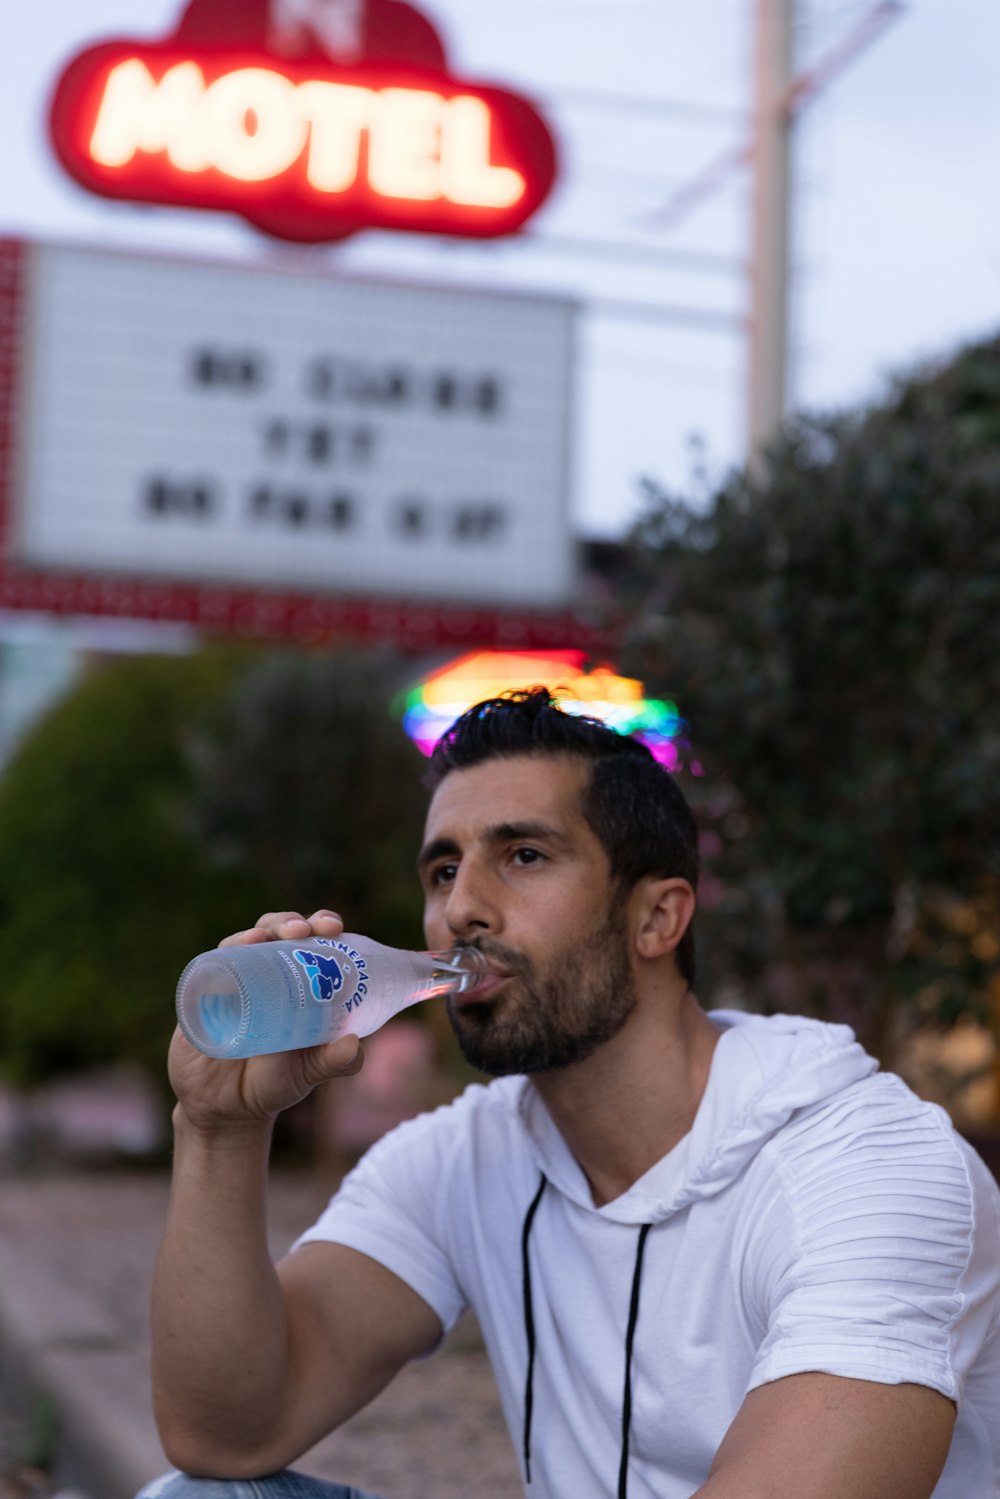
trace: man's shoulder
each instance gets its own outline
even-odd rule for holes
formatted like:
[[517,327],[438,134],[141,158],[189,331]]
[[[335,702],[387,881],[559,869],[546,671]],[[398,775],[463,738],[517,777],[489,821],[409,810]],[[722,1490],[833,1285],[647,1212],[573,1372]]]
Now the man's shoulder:
[[511,1078],[468,1087],[451,1102],[396,1126],[370,1147],[346,1176],[334,1201],[339,1209],[348,1204],[370,1208],[374,1203],[391,1204],[393,1214],[445,1224],[455,1203],[461,1204],[461,1213],[472,1221],[480,1211],[497,1212],[511,1195],[516,1202],[532,1187],[537,1175],[532,1148],[520,1118],[519,1105],[523,1079]]
[[521,1132],[520,1109],[525,1080],[521,1077],[505,1077],[485,1083],[470,1083],[452,1100],[402,1123],[383,1136],[369,1153],[383,1156],[425,1149],[455,1151],[493,1141],[511,1141]]
[[742,1285],[745,1304],[766,1336],[751,1387],[810,1368],[875,1381],[925,1383],[954,1399],[969,1368],[1000,1327],[1000,1188],[942,1108],[918,1098],[895,1074],[876,1073],[798,1111],[769,1139],[747,1174],[744,1199],[754,1206],[742,1222]]
[[794,1111],[764,1148],[791,1171],[800,1167],[808,1172],[823,1155],[870,1153],[874,1160],[917,1159],[923,1151],[958,1165],[970,1151],[944,1109],[917,1096],[897,1074],[877,1071]]
[[1000,1186],[942,1108],[919,1098],[896,1074],[879,1072],[853,1083],[833,1095],[796,1111],[765,1145],[756,1164],[759,1188],[764,1177],[785,1203],[787,1212],[803,1234],[825,1221],[853,1221],[856,1232],[861,1232],[860,1218],[888,1222],[901,1217],[916,1222],[929,1216],[950,1223],[960,1238],[986,1237],[1000,1249]]
[[522,1075],[494,1078],[484,1083],[474,1082],[465,1086],[453,1099],[421,1117],[440,1128],[462,1130],[474,1126],[486,1128],[500,1127],[519,1118],[522,1098],[527,1081]]

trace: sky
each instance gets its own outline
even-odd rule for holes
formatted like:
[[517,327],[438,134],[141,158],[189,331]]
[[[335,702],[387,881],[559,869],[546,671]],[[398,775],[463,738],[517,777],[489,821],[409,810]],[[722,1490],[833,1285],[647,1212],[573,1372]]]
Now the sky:
[[[745,458],[750,179],[745,168],[724,174],[715,193],[669,228],[657,221],[676,192],[750,138],[755,0],[427,0],[422,7],[440,26],[457,72],[516,88],[539,101],[555,128],[564,168],[561,183],[522,241],[486,247],[369,233],[337,247],[295,249],[270,241],[228,217],[104,203],[66,179],[52,155],[45,129],[47,95],[72,53],[108,35],[159,37],[174,28],[178,0],[47,0],[8,12],[0,58],[0,234],[68,244],[103,245],[276,268],[301,266],[576,298],[580,308],[572,452],[571,513],[576,535],[619,537],[636,516],[642,475],[685,493],[691,486],[695,440],[711,479]],[[995,171],[1000,139],[1000,7],[995,0],[909,0],[898,19],[801,111],[795,132],[789,388],[793,407],[830,410],[877,398],[893,374],[1000,330],[1000,202]],[[874,8],[875,0],[799,0],[797,47],[800,67],[822,60]]]

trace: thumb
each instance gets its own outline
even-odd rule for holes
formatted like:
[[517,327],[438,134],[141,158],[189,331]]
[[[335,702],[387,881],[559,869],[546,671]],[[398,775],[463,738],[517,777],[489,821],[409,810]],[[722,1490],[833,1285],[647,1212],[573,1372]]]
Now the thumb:
[[356,1035],[350,1034],[311,1049],[309,1055],[309,1064],[317,1082],[340,1076],[352,1076],[360,1070],[364,1063],[364,1050],[360,1040]]

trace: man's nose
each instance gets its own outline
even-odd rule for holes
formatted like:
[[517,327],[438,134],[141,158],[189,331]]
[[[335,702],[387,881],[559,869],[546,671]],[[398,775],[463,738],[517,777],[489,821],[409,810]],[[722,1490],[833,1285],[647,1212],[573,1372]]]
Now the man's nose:
[[495,891],[487,873],[467,860],[462,860],[448,894],[445,914],[449,929],[457,936],[466,936],[474,933],[497,932],[501,923],[500,910]]

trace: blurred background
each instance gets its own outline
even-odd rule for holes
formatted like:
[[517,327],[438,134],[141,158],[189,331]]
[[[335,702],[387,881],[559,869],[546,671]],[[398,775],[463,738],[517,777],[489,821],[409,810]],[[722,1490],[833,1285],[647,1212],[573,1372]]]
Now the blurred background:
[[[435,733],[477,696],[538,680],[649,741],[698,808],[705,870],[697,932],[703,1002],[839,1019],[923,1095],[941,1103],[995,1166],[1000,1153],[1000,219],[994,190],[1000,14],[988,0],[577,0],[193,0],[56,0],[7,16],[0,58],[0,993],[0,1246],[66,1243],[73,1202],[102,1203],[74,1231],[107,1235],[116,1180],[152,1233],[130,1260],[99,1239],[139,1306],[167,1166],[169,1101],[164,1065],[176,978],[189,958],[267,909],[335,905],[351,928],[404,947],[422,945],[413,859],[423,817],[418,775]],[[439,1015],[416,1010],[370,1040],[364,1073],[283,1121],[277,1160],[310,1202],[386,1127],[454,1095],[470,1078]],[[319,193],[305,168],[319,161],[320,122],[287,124],[291,84],[203,98],[249,59],[297,85],[315,77],[484,100],[490,127],[372,123],[356,135],[343,186]],[[9,1494],[52,1493],[59,1479],[47,1397],[10,1441]],[[109,69],[132,58],[145,68],[106,110]],[[203,82],[156,93],[168,69],[194,60]],[[139,1311],[116,1336],[142,1361]]]

